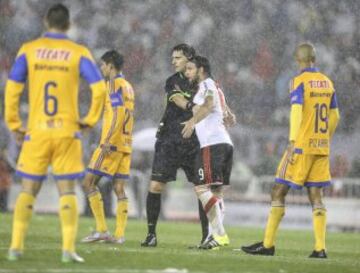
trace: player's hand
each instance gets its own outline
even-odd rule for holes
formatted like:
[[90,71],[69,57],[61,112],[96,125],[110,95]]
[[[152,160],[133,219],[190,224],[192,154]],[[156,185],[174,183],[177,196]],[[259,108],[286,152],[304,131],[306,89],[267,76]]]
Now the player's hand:
[[24,140],[25,135],[26,131],[26,129],[22,128],[20,128],[14,131],[13,132],[15,136],[15,140],[17,145],[20,146],[21,146]]
[[190,138],[193,133],[193,132],[195,128],[195,122],[193,118],[185,122],[184,122],[180,124],[184,125],[184,128],[182,130],[182,136],[185,138]]
[[236,117],[234,114],[228,111],[226,115],[224,117],[223,121],[226,128],[232,127],[236,125],[237,122]]
[[287,151],[287,155],[286,159],[289,164],[293,164],[294,163],[295,147],[295,143],[294,141],[290,141],[288,145]]
[[102,152],[104,155],[108,155],[111,154],[112,150],[111,149],[112,145],[109,143],[103,143],[105,144],[101,144],[100,147],[102,151]]

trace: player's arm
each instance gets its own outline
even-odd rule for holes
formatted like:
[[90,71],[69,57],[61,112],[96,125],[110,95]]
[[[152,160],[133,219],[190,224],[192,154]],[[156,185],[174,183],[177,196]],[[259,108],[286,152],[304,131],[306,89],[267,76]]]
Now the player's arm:
[[97,66],[94,61],[89,51],[86,50],[80,60],[80,75],[86,80],[89,85],[91,89],[92,94],[91,105],[87,115],[81,119],[79,123],[82,128],[93,127],[101,116],[102,110],[104,106],[105,99],[106,93],[106,85]]
[[337,102],[336,93],[334,92],[332,97],[330,105],[329,118],[329,133],[331,139],[333,135],[334,134],[340,119],[340,115]]
[[19,51],[19,52],[11,69],[9,75],[6,85],[5,90],[5,109],[4,118],[6,123],[8,127],[15,135],[17,143],[20,144],[22,141],[25,134],[25,130],[22,126],[22,122],[19,113],[19,103],[20,97],[23,91],[27,78],[28,73],[28,69],[25,51],[23,46]]
[[232,111],[231,109],[225,101],[224,118],[224,125],[227,127],[233,127],[236,123],[236,116]]
[[165,86],[165,91],[167,92],[168,96],[168,101],[173,103],[181,109],[191,111],[193,106],[194,106],[193,102],[189,100],[185,97],[186,95],[180,88],[178,85],[173,83],[172,80],[168,79]]
[[214,107],[214,102],[213,91],[209,90],[208,89],[205,99],[204,104],[203,104],[199,107],[195,109],[193,117],[189,120],[183,123],[184,127],[182,131],[182,134],[184,138],[189,138],[192,134],[194,130],[196,124],[205,118],[213,111]]
[[304,91],[304,87],[303,83],[300,83],[295,90],[291,91],[290,96],[291,103],[290,120],[289,141],[287,159],[291,164],[293,161],[293,157],[295,149],[294,145],[299,133],[299,131],[301,124],[303,116],[303,108],[304,96],[303,98]]

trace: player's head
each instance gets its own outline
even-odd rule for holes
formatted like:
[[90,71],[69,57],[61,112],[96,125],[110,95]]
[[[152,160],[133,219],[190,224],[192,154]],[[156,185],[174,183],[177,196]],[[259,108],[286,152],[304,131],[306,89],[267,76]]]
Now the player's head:
[[316,55],[315,48],[311,43],[303,43],[299,45],[298,45],[295,52],[295,58],[297,62],[300,66],[311,66],[315,63],[316,59]]
[[102,55],[101,60],[100,68],[102,72],[103,76],[107,78],[111,76],[114,76],[122,71],[124,63],[124,57],[120,53],[115,50],[111,50],[106,52]]
[[179,44],[174,47],[172,51],[172,65],[173,65],[176,72],[185,72],[185,68],[187,61],[195,56],[195,49],[187,44],[182,43],[184,44]]
[[65,6],[62,4],[56,4],[52,6],[51,6],[48,11],[45,18],[45,24],[47,28],[48,29],[55,30],[63,32],[65,32],[69,29],[70,25],[70,16],[69,9]]
[[189,80],[191,82],[196,82],[201,81],[205,79],[210,76],[211,76],[211,69],[210,64],[208,59],[202,56],[195,56],[195,57],[188,61],[186,65],[186,68],[185,75]]

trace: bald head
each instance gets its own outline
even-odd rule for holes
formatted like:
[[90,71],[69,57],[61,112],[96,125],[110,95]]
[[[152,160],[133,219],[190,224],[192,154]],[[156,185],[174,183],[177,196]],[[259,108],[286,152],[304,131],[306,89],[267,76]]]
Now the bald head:
[[315,63],[316,57],[315,49],[313,45],[309,43],[304,43],[302,44],[301,44],[296,48],[295,57],[298,62],[303,64],[307,64],[309,65]]

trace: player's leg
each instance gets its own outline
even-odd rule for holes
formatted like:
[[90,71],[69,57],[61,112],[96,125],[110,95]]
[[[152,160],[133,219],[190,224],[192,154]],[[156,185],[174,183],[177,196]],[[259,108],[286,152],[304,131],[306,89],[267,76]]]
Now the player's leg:
[[14,212],[12,233],[11,242],[8,258],[11,262],[19,259],[23,252],[25,238],[32,215],[33,211],[33,207],[35,202],[36,197],[42,185],[41,181],[39,181],[23,178],[22,181],[22,188],[20,193],[17,198],[15,205]]
[[[184,171],[186,175],[187,179],[190,183],[194,183],[197,178],[196,171],[197,173],[196,164],[197,158],[200,152],[200,147],[198,142],[194,143],[191,143],[182,147],[181,152],[180,166]],[[202,235],[200,245],[204,243],[208,237],[211,232],[209,230],[210,228],[208,220],[202,204],[200,200],[198,200],[198,208],[199,216],[201,227]],[[198,247],[199,245],[194,246],[190,246],[190,248]]]
[[58,180],[57,185],[60,197],[59,204],[60,202],[60,209],[59,213],[61,225],[62,235],[62,252],[63,250],[62,262],[66,263],[75,261],[76,262],[85,262],[82,258],[76,254],[75,249],[75,243],[77,234],[78,224],[78,207],[77,200],[75,192],[75,180]]
[[24,243],[25,237],[32,214],[33,208],[37,194],[41,188],[42,182],[46,177],[47,169],[49,162],[49,155],[50,141],[39,137],[37,138],[26,136],[22,146],[21,152],[18,161],[16,174],[22,177],[22,188],[15,205],[14,212],[12,235],[11,246],[10,246],[8,259],[14,261],[18,260],[22,253],[24,248]]
[[125,230],[127,225],[128,213],[128,199],[126,195],[125,188],[126,183],[128,179],[128,174],[127,177],[119,178],[115,178],[113,182],[114,190],[117,198],[116,219],[116,227],[114,235],[115,242],[118,243],[123,244],[125,241]]
[[82,160],[82,148],[80,138],[73,137],[75,138],[60,138],[52,140],[52,150],[51,163],[53,171],[53,175],[56,181],[60,197],[59,215],[61,224],[62,242],[62,262],[66,263],[77,262],[84,262],[84,260],[75,253],[75,243],[78,226],[78,207],[77,198],[75,192],[75,182],[76,180],[84,177],[84,166]]
[[171,143],[172,142],[157,141],[155,145],[155,151],[152,169],[151,181],[149,187],[148,194],[146,200],[146,207],[147,219],[148,233],[146,238],[141,244],[141,246],[157,246],[156,227],[161,208],[161,195],[166,186],[166,182],[172,181],[176,179],[176,174],[178,166],[177,160],[176,149],[175,144]]
[[97,186],[102,176],[89,172],[87,172],[82,184],[84,190],[89,202],[90,207],[94,217],[96,226],[95,231],[90,234],[82,239],[82,242],[87,243],[105,240],[109,239],[109,234],[106,222],[105,214],[104,209],[104,203],[102,199],[102,196]]
[[330,165],[328,156],[313,156],[314,160],[307,181],[304,185],[307,187],[309,199],[312,206],[313,212],[313,224],[315,243],[313,253],[309,256],[312,258],[327,258],[325,244],[326,230],[327,212],[322,200],[323,188],[330,185],[331,176],[330,175]]

